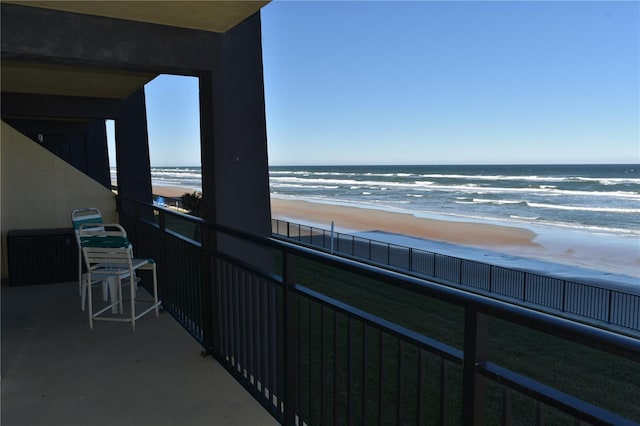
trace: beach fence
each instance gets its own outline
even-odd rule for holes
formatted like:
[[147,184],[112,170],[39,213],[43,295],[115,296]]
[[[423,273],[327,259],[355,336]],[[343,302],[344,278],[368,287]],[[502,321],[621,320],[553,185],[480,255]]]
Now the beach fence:
[[432,279],[442,284],[462,287],[492,297],[564,315],[634,331],[640,331],[640,295],[599,285],[568,280],[505,267],[371,239],[272,218],[272,232],[274,236],[281,237],[331,252],[338,255],[350,257],[421,277]]

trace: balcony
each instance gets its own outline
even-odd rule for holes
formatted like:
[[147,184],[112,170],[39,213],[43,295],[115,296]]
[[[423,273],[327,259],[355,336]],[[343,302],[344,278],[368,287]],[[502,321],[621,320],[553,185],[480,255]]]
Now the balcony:
[[[256,237],[141,202],[121,198],[119,212],[138,255],[157,258],[164,314],[143,318],[134,334],[123,324],[99,323],[89,332],[85,314],[78,310],[77,288],[74,284],[3,290],[3,420],[11,425],[10,415],[55,417],[86,410],[86,416],[108,420],[110,407],[132,417],[132,423],[179,424],[178,419],[194,419],[190,424],[205,424],[224,416],[226,424],[264,424],[275,422],[288,425],[347,424],[636,424],[640,419],[639,407],[634,403],[640,389],[640,345],[639,339],[447,286],[273,239]],[[35,394],[44,414],[32,408]],[[202,348],[218,362],[198,356]],[[49,367],[57,360],[64,360],[62,369]],[[37,298],[30,297],[33,291],[43,289]],[[21,373],[13,382],[11,370]]]
[[2,407],[1,424],[6,425],[151,425],[210,425],[213,419],[227,425],[262,425],[277,424],[276,420],[219,364],[210,358],[200,356],[201,346],[165,311],[157,318],[151,314],[139,320],[134,334],[128,324],[109,322],[97,322],[93,331],[89,330],[86,311],[81,313],[77,282],[2,288]]

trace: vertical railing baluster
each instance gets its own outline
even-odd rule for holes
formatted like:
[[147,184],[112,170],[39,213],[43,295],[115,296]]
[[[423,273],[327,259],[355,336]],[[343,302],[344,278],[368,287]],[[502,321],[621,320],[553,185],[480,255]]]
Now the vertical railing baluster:
[[488,321],[486,316],[474,310],[470,307],[466,307],[464,318],[464,344],[463,367],[463,404],[462,408],[464,425],[472,425],[481,424],[484,417],[485,379],[476,372],[476,367],[486,360],[487,332]]
[[425,389],[425,381],[424,376],[425,372],[424,363],[425,365],[424,352],[422,349],[418,349],[418,358],[417,391],[417,425],[424,425],[426,420],[424,407]]
[[269,407],[267,397],[267,386],[269,367],[268,357],[269,353],[269,324],[268,291],[268,286],[263,282],[260,287],[260,298],[261,330],[261,373],[260,377],[261,379],[261,387],[262,403],[268,411]]
[[369,341],[366,324],[363,324],[363,352],[362,375],[362,414],[361,412],[362,419],[361,424],[367,424],[366,417],[367,409],[369,405],[368,402],[368,383],[369,379],[368,374],[369,356],[368,343]]
[[347,317],[347,393],[347,424],[351,425],[355,423],[354,414],[354,401],[353,397],[354,387],[354,378],[353,369],[355,353],[355,350],[353,346],[353,322],[351,317]]
[[256,333],[255,328],[255,316],[256,308],[254,302],[255,300],[253,296],[254,294],[255,281],[257,278],[252,274],[249,279],[247,293],[247,303],[249,315],[247,321],[249,325],[248,342],[248,360],[250,372],[248,379],[251,385],[252,394],[255,389],[255,353],[257,349],[255,342],[255,337]]
[[431,263],[432,268],[431,269],[431,276],[436,276],[436,257],[435,253],[430,253]]
[[501,426],[509,426],[511,423],[511,390],[505,386],[503,388],[502,412]]
[[220,301],[213,302],[214,288],[222,285],[221,282],[210,281],[212,276],[216,276],[215,271],[215,267],[209,253],[214,252],[217,248],[217,243],[215,240],[215,234],[207,227],[201,227],[201,246],[199,264],[200,262],[201,273],[199,279],[200,292],[201,297],[202,315],[204,319],[203,326],[203,345],[205,349],[205,353],[212,354],[216,352],[214,343],[217,339],[214,335],[216,328],[213,323],[219,316],[219,311]]
[[333,315],[333,381],[333,395],[332,393],[333,401],[333,419],[332,424],[338,424],[338,371],[339,367],[338,340],[337,312],[334,308],[332,311]]
[[383,424],[382,418],[383,412],[383,408],[385,407],[384,398],[385,369],[385,364],[384,360],[385,356],[384,333],[379,329],[379,369],[378,384],[379,388],[378,403],[378,426]]
[[320,305],[320,376],[320,424],[327,424],[325,416],[326,409],[325,404],[325,398],[326,392],[325,387],[326,369],[325,358],[326,360],[325,351],[326,347],[325,328],[325,324],[324,305]]
[[536,418],[535,422],[536,426],[543,426],[545,422],[545,413],[544,406],[540,401],[536,401],[536,406],[535,410]]
[[312,412],[314,406],[312,401],[315,401],[315,396],[313,390],[315,389],[313,377],[313,373],[314,369],[312,367],[313,349],[314,351],[316,345],[313,344],[313,337],[314,335],[312,325],[312,304],[309,300],[308,319],[308,334],[309,338],[308,361],[308,380],[309,396],[308,400],[309,420],[310,423],[313,424],[315,419]]
[[443,358],[441,358],[441,366],[440,389],[440,410],[441,418],[440,424],[444,426],[448,425],[448,396],[449,392],[448,375],[448,365],[447,361]]
[[409,257],[408,260],[408,267],[409,271],[413,271],[413,248],[411,247],[409,247],[408,252]]
[[[163,301],[166,290],[166,287],[169,280],[167,280],[169,265],[168,267],[169,258],[166,256],[162,256],[157,260],[158,266],[157,276],[158,274],[158,281],[159,299]],[[166,232],[166,216],[164,210],[159,209],[159,227],[161,243],[161,254],[163,255],[168,252],[168,240],[169,238]]]
[[277,384],[277,375],[278,371],[277,364],[278,337],[277,320],[278,313],[277,304],[277,294],[271,284],[267,283],[268,304],[269,314],[268,318],[269,330],[269,379],[269,394],[270,410],[274,416],[278,417],[279,411],[276,398]]
[[[297,318],[297,372],[296,376],[297,382],[297,393],[296,398],[297,404],[296,411],[298,419],[298,424],[302,425],[304,419],[306,414],[303,407],[303,385],[302,381],[303,373],[303,347],[304,349],[303,341],[302,320],[303,316],[301,296],[298,296],[297,301],[297,311],[298,309]],[[286,399],[284,403],[288,403]],[[287,418],[285,414],[285,421]]]
[[404,383],[403,380],[403,367],[404,363],[402,362],[404,353],[403,348],[403,344],[402,340],[398,338],[398,353],[397,372],[398,376],[397,383],[397,397],[396,420],[396,424],[401,425],[403,424],[402,406],[403,392]]
[[232,301],[231,303],[233,316],[232,320],[233,328],[232,334],[233,338],[233,344],[234,368],[238,372],[240,360],[239,356],[240,350],[240,323],[239,325],[240,318],[239,313],[240,309],[239,302],[239,285],[238,287],[240,270],[236,265],[232,265]]
[[283,327],[282,331],[284,351],[282,355],[282,363],[284,387],[284,392],[279,398],[284,400],[284,417],[285,425],[294,425],[295,421],[295,415],[298,411],[298,399],[299,391],[296,389],[297,377],[299,373],[299,361],[296,357],[297,348],[300,346],[296,333],[299,325],[299,318],[296,318],[297,306],[297,297],[293,289],[295,285],[296,272],[295,257],[289,253],[284,253],[283,258],[283,292]]
[[242,370],[241,373],[244,378],[247,378],[248,374],[248,370],[247,351],[248,347],[247,340],[248,329],[246,320],[247,314],[246,291],[246,283],[248,272],[244,271],[241,271],[241,279],[239,285],[240,296],[238,301],[240,313],[240,324],[241,346],[240,359],[241,357],[241,366]]
[[612,308],[613,304],[612,291],[610,288],[608,291],[608,308],[607,323],[611,324],[612,320]]

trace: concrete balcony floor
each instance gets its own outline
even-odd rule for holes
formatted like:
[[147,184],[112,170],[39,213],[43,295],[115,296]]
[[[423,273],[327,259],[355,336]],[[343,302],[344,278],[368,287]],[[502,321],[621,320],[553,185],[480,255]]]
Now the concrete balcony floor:
[[[136,322],[136,331],[132,332],[130,323],[96,321],[93,330],[89,330],[87,312],[81,312],[77,283],[71,283],[2,288],[1,341],[1,425],[6,426],[51,426],[152,425],[156,426],[221,425],[276,425],[276,421],[214,359],[200,357],[200,346],[167,312],[157,317],[152,312]],[[93,296],[101,299],[98,290]]]

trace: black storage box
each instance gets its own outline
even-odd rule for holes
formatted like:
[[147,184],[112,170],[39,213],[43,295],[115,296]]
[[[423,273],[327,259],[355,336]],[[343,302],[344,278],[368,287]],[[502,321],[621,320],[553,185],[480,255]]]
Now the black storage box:
[[8,269],[9,284],[13,286],[78,281],[78,251],[73,228],[60,228],[55,229],[11,230],[7,235]]

